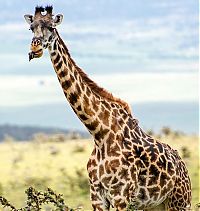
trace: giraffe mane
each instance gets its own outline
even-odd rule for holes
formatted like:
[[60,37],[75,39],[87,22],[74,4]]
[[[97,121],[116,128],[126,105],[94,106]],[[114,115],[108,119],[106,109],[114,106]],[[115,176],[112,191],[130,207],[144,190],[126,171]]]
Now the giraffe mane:
[[81,68],[77,66],[75,62],[71,57],[69,52],[64,42],[60,36],[57,30],[55,28],[56,34],[57,32],[58,37],[62,44],[65,49],[66,52],[71,60],[71,61],[82,78],[83,81],[90,87],[92,91],[95,95],[100,96],[107,99],[107,100],[118,103],[120,105],[130,114],[131,114],[131,109],[128,103],[124,101],[119,98],[113,96],[112,93],[109,92],[105,89],[101,87],[96,83],[88,77],[88,76]]

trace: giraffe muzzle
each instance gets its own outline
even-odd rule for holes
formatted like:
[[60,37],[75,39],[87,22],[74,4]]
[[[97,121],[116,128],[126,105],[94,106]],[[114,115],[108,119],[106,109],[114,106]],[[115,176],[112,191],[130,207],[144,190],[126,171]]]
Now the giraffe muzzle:
[[33,38],[32,43],[31,41],[31,46],[30,48],[31,52],[29,52],[29,61],[35,58],[38,58],[42,56],[43,54],[43,48],[41,39],[37,38]]

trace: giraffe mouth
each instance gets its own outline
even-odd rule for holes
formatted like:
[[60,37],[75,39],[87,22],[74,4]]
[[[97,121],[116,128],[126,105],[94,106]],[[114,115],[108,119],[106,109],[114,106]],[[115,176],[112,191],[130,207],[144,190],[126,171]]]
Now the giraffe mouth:
[[38,49],[40,50],[34,51],[29,52],[29,61],[30,61],[35,58],[40,58],[43,54],[43,49]]

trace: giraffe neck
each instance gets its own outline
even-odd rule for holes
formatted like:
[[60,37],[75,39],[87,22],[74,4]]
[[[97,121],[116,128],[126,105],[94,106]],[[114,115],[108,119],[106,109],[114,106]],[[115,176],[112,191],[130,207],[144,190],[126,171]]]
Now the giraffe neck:
[[123,116],[123,119],[131,115],[129,109],[128,104],[117,98],[115,98],[109,93],[102,88],[97,86],[76,64],[71,57],[66,46],[55,29],[55,37],[49,49],[50,56],[59,81],[62,87],[64,93],[72,108],[78,117],[83,123],[89,131],[94,137],[96,141],[100,141],[104,139],[110,130],[114,130],[119,129],[119,122],[120,120],[122,125],[124,122],[121,117]]

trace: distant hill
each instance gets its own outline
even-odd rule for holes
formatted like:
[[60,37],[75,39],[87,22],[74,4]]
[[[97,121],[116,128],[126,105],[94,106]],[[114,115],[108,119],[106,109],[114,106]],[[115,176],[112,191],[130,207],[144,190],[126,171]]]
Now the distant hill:
[[0,141],[3,141],[6,136],[8,136],[12,137],[18,141],[24,141],[24,140],[28,141],[32,139],[33,139],[34,135],[40,133],[46,134],[48,135],[59,134],[63,134],[68,135],[73,133],[75,134],[79,134],[81,138],[82,137],[85,138],[89,137],[89,134],[85,132],[79,131],[70,130],[50,127],[43,127],[25,126],[7,125],[0,125]]

